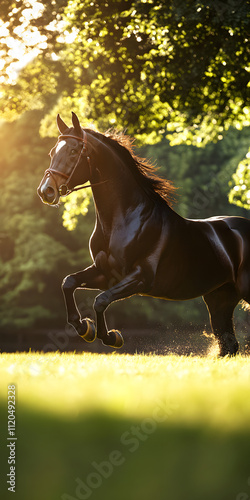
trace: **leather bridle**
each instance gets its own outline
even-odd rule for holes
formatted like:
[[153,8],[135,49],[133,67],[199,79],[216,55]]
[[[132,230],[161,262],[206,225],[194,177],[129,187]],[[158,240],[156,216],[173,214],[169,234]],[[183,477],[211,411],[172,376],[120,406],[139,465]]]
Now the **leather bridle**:
[[[83,138],[77,136],[69,135],[60,135],[57,142],[55,148],[59,144],[60,140],[64,140],[70,138],[76,139],[82,143],[81,151],[75,164],[70,174],[66,174],[60,171],[50,167],[46,170],[44,176],[43,180],[50,176],[52,177],[57,187],[60,196],[66,196],[74,191],[76,191],[84,188],[91,187],[91,185],[83,185],[70,189],[68,186],[72,177],[82,158],[86,156],[90,171],[91,169],[90,158],[87,154],[87,134],[83,129]],[[65,178],[65,182],[58,187],[56,176],[57,174]]]

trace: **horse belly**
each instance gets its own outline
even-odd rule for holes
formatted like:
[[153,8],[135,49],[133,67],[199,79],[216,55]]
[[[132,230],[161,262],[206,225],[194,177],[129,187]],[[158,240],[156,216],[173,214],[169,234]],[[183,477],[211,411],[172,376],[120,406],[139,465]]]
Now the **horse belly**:
[[207,226],[212,224],[202,225],[197,222],[197,231],[189,233],[189,237],[178,241],[174,246],[167,245],[163,254],[159,262],[153,286],[151,291],[152,295],[172,300],[186,300],[201,296],[219,287],[227,282],[233,282],[235,279],[235,268],[238,260],[235,242],[232,234],[219,238],[213,227],[213,239]]
[[186,300],[201,296],[219,287],[226,282],[231,280],[231,275],[230,271],[221,266],[217,266],[217,261],[213,267],[206,262],[193,265],[190,261],[190,268],[180,264],[175,269],[167,263],[159,266],[156,276],[153,287],[151,291],[152,295],[156,297],[165,298],[169,300]]

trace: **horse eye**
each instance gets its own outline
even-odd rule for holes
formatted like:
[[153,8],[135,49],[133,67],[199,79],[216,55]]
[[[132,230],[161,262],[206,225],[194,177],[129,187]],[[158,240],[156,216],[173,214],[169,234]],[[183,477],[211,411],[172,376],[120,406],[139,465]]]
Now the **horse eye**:
[[76,154],[76,150],[75,149],[71,149],[71,154],[74,155]]

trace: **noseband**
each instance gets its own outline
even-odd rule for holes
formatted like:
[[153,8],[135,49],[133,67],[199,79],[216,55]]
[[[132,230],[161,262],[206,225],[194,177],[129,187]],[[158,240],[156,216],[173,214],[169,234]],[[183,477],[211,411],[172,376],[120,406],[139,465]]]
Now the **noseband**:
[[[91,186],[89,185],[85,186],[81,186],[75,187],[71,189],[68,186],[71,179],[82,158],[86,157],[90,170],[91,168],[90,162],[90,158],[87,154],[87,148],[86,150],[87,141],[87,136],[85,131],[83,129],[83,138],[75,136],[69,135],[60,135],[57,142],[56,146],[60,141],[68,138],[72,138],[77,140],[81,142],[82,144],[81,150],[75,165],[72,170],[70,174],[66,174],[60,171],[50,167],[45,171],[45,178],[51,176],[56,184],[60,196],[66,196],[74,191],[75,191]],[[58,187],[56,178],[55,174],[59,175],[65,178],[65,182]]]

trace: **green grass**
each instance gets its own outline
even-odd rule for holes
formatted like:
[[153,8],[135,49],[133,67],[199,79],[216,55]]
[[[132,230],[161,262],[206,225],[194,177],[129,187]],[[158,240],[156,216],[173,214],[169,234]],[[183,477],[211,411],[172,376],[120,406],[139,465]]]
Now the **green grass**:
[[7,385],[16,383],[17,393],[16,409],[17,419],[16,466],[17,470],[15,498],[23,500],[68,500],[89,498],[96,500],[248,500],[250,496],[250,367],[249,358],[241,356],[231,359],[145,355],[133,355],[61,354],[60,353],[1,354],[0,363],[1,386],[0,391],[0,406],[2,438],[1,457],[1,498],[7,498],[11,493],[7,493],[6,476],[8,471],[7,456]]

